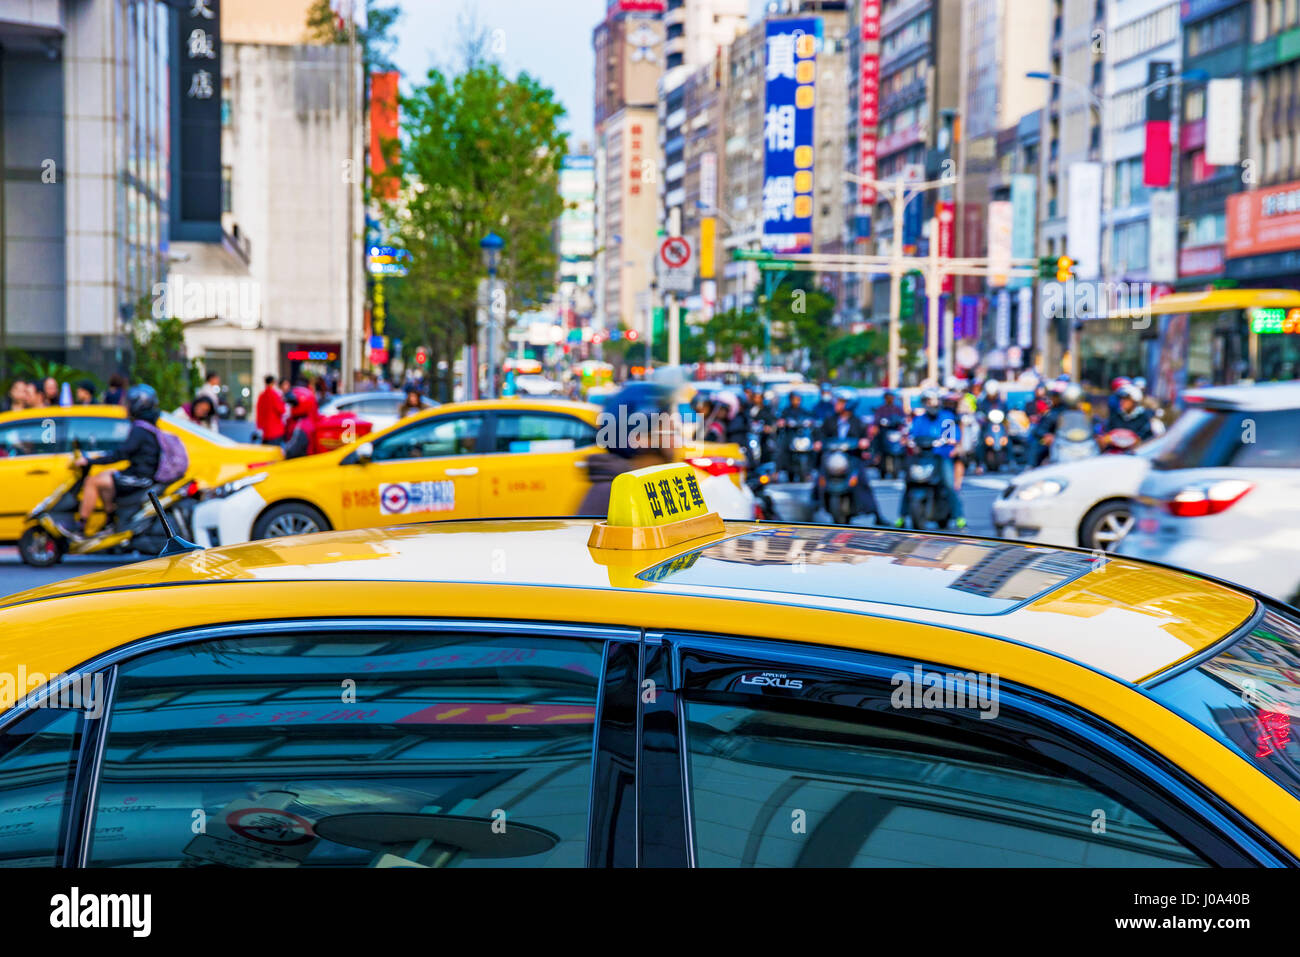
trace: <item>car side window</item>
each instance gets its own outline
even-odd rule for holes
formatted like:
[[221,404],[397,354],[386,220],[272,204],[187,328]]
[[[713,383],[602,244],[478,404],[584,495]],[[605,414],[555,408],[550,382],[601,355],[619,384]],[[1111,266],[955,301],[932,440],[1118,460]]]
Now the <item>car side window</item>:
[[82,452],[98,452],[102,451],[115,453],[125,441],[130,431],[130,421],[126,419],[110,418],[75,417],[69,420],[70,442],[75,442]]
[[103,759],[89,860],[92,866],[477,867],[584,866],[598,683],[604,642],[585,638],[448,632],[315,632],[207,641],[146,655],[120,665]]
[[1242,414],[1240,426],[1235,430],[1240,442],[1231,457],[1231,466],[1242,468],[1300,468],[1300,410],[1274,410]]
[[573,416],[551,413],[504,412],[496,414],[494,452],[501,453],[566,451],[596,445],[597,428]]
[[450,415],[426,419],[386,435],[374,442],[373,461],[398,460],[475,454],[479,452],[479,438],[482,416]]
[[66,424],[58,419],[51,417],[42,419],[36,418],[7,423],[0,427],[0,458],[57,454],[69,452]]
[[17,719],[0,734],[0,866],[59,866],[62,862],[63,846],[75,770],[84,722],[84,711],[69,709],[35,708]]
[[398,397],[378,398],[363,399],[348,406],[348,410],[362,415],[369,414],[396,415],[402,403],[402,399]]
[[728,702],[687,699],[686,708],[691,802],[697,863],[701,866],[974,867],[1115,867],[1208,866],[1206,861],[1127,804],[1029,752],[1005,748],[955,730],[950,711],[921,711],[903,719],[888,711],[769,703],[765,698]]

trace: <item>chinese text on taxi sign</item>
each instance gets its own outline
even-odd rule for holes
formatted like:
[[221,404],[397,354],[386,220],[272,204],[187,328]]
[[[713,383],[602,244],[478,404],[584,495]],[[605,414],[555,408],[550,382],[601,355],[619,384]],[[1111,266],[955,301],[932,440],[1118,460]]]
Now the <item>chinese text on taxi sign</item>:
[[643,485],[654,520],[675,520],[706,512],[705,504],[696,477],[692,474],[645,480]]

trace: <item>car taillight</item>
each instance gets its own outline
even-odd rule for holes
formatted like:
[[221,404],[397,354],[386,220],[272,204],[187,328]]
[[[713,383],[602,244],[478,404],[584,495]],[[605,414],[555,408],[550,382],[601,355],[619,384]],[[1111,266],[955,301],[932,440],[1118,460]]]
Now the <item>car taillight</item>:
[[192,479],[185,487],[184,492],[185,496],[192,497],[198,492],[198,483]]
[[1178,517],[1196,517],[1223,513],[1254,488],[1253,483],[1242,480],[1225,480],[1216,482],[1191,486],[1180,490],[1162,503],[1169,513]]
[[740,474],[743,470],[743,465],[733,458],[709,457],[696,457],[687,459],[688,463],[694,467],[700,469],[712,476]]

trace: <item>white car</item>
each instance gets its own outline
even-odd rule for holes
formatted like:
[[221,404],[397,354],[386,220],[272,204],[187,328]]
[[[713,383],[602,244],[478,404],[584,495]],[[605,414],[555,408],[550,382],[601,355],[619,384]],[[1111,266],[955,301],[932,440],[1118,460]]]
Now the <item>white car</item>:
[[1183,396],[1188,408],[1168,432],[1141,485],[1134,532],[1123,542],[1120,552],[1231,580],[1295,605],[1300,599],[1300,382],[1198,389]]
[[527,396],[536,396],[563,395],[564,389],[561,384],[539,374],[524,374],[515,376],[514,383],[519,394]]
[[1048,545],[1073,546],[1113,551],[1132,529],[1134,500],[1143,479],[1149,470],[1151,457],[1164,443],[1163,437],[1144,444],[1133,454],[1108,454],[1029,470],[1016,476],[993,503],[993,520],[998,536]]
[[[327,416],[342,412],[350,412],[370,423],[374,432],[387,428],[398,421],[398,413],[407,396],[403,391],[369,391],[332,396],[319,410],[322,416]],[[422,407],[428,409],[440,404],[426,397],[421,397]]]

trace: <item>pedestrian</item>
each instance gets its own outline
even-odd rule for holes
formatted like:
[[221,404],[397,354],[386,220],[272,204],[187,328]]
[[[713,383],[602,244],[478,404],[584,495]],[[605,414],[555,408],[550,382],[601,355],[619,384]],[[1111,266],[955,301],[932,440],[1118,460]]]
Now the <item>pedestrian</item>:
[[60,390],[60,384],[56,377],[48,376],[44,380],[41,388],[44,398],[44,405],[49,406],[55,406],[59,405]]
[[221,378],[219,374],[215,372],[210,372],[206,375],[204,383],[199,389],[197,395],[209,398],[214,409],[219,408],[221,397]]
[[423,410],[423,406],[422,397],[420,391],[417,387],[407,387],[405,400],[398,410],[398,418],[401,419],[411,415],[417,414]]
[[96,389],[94,383],[89,380],[83,379],[77,383],[74,395],[74,404],[79,405],[88,405],[95,404],[95,397]]
[[46,400],[46,395],[41,382],[34,380],[27,380],[27,405],[28,409],[42,408],[51,404]]
[[120,374],[113,374],[110,378],[104,398],[105,405],[119,405],[123,404],[128,385],[126,377]]
[[28,383],[20,378],[14,380],[9,387],[5,404],[5,411],[17,411],[27,409],[29,400],[28,389]]
[[175,414],[194,424],[215,432],[219,431],[216,404],[207,393],[199,392],[191,402],[183,405],[176,410]]
[[295,386],[288,397],[288,418],[283,445],[286,459],[315,454],[322,450],[318,442],[317,425],[320,418],[316,402],[316,396],[313,390],[304,386]]
[[266,375],[264,381],[264,388],[257,398],[256,407],[256,425],[261,434],[263,443],[278,444],[283,439],[285,431],[285,418],[287,407],[282,389],[276,388],[276,376]]

